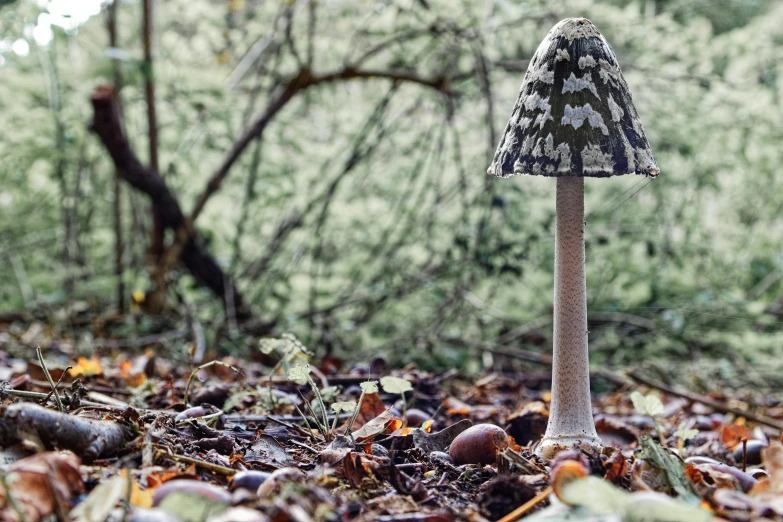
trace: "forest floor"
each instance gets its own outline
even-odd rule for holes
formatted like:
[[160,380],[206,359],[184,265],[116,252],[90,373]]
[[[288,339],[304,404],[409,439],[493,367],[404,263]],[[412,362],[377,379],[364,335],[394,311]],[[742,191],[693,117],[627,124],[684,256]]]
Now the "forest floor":
[[192,360],[198,350],[182,345],[176,354],[166,353],[153,335],[131,351],[115,338],[93,358],[77,357],[70,340],[54,338],[40,321],[9,321],[0,324],[0,445],[3,451],[0,478],[0,520],[33,522],[54,517],[59,520],[204,521],[349,521],[414,522],[545,520],[783,520],[783,406],[752,390],[736,398],[717,392],[702,396],[669,387],[635,371],[596,373],[603,391],[593,397],[596,426],[605,448],[590,455],[565,450],[552,462],[541,462],[532,451],[546,429],[549,402],[548,373],[490,373],[470,378],[453,369],[437,375],[413,367],[389,368],[381,358],[350,366],[334,356],[314,358],[291,336],[260,341],[249,360],[227,357],[203,365]]

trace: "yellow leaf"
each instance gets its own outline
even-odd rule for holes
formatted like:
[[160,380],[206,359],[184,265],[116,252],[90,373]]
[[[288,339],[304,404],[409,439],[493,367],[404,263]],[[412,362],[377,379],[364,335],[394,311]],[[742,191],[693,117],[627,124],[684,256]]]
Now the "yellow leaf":
[[229,52],[228,51],[224,51],[216,55],[216,63],[219,65],[224,65],[228,63],[231,57]]
[[102,374],[103,372],[100,362],[97,356],[93,356],[90,360],[84,357],[79,358],[76,365],[69,370],[69,374],[74,377],[81,376],[88,377]]
[[146,296],[144,291],[138,290],[136,290],[132,292],[132,300],[137,304],[143,303],[145,299]]

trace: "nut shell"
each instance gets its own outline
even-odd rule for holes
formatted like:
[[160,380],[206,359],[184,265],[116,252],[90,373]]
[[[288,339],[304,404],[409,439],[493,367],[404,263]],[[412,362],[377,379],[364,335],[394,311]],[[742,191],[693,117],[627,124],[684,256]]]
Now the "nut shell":
[[467,429],[456,437],[449,448],[449,454],[455,465],[472,464],[492,464],[496,462],[498,452],[509,447],[509,439],[504,430],[497,426],[489,424],[478,424]]

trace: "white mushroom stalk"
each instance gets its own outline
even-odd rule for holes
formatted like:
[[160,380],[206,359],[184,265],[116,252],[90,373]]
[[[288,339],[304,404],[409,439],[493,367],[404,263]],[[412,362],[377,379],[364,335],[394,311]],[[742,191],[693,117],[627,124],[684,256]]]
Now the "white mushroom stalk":
[[601,448],[592,417],[589,376],[584,233],[584,177],[606,177],[628,174],[656,177],[659,172],[615,55],[602,35],[588,19],[572,18],[559,22],[544,39],[532,58],[511,116],[488,173],[495,176],[534,175],[557,177],[556,230],[554,290],[553,380],[549,422],[545,436],[536,449],[538,456],[548,459],[561,449],[575,447],[587,450]]
[[557,178],[554,286],[553,375],[549,422],[544,439],[537,448],[537,454],[544,458],[551,458],[559,449],[578,446],[583,449],[600,448],[601,444],[596,432],[592,415],[589,374],[584,235],[584,178],[576,176]]

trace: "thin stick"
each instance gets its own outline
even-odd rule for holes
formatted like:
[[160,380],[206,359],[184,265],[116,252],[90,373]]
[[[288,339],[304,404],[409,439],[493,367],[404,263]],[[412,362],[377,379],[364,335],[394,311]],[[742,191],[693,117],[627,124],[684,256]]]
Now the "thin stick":
[[[125,313],[125,292],[123,274],[124,270],[123,259],[123,252],[124,246],[122,234],[121,182],[121,175],[115,169],[113,183],[113,221],[115,240],[115,255],[114,274],[116,278],[117,304],[118,311],[121,315]],[[108,17],[107,22],[110,44],[113,53],[112,64],[114,83],[118,99],[118,105],[121,106],[120,95],[122,80],[119,63],[116,54],[118,48],[117,17],[118,2],[112,2],[108,7],[107,11]]]
[[223,366],[229,368],[240,375],[240,376],[244,376],[243,372],[235,367],[221,361],[211,361],[198,367],[192,371],[187,382],[184,396],[183,401],[187,408],[188,405],[189,390],[193,380],[196,374],[201,370],[214,365],[218,365]]
[[527,502],[510,513],[498,520],[497,522],[514,522],[531,510],[535,506],[547,498],[553,491],[551,486],[548,486],[537,495]]
[[45,364],[40,347],[39,345],[36,349],[37,356],[40,364],[45,375],[52,389],[52,392],[56,402],[59,412],[64,413],[65,409],[60,397],[56,389],[56,385],[53,380]]
[[169,452],[167,448],[165,449],[159,449],[157,453],[158,457],[163,456],[179,462],[196,465],[206,470],[225,476],[232,476],[236,474],[237,470],[230,468],[180,455]]
[[635,196],[642,190],[646,188],[655,178],[651,178],[649,181],[628,197],[625,199],[618,205],[611,210],[607,215],[611,215],[622,206],[629,200]]
[[643,177],[627,189],[617,196],[608,202],[603,205],[598,211],[599,214],[603,209],[608,207],[624,195],[636,187],[641,183],[645,181],[645,177]]
[[636,381],[652,388],[657,389],[671,395],[709,406],[719,412],[726,413],[730,413],[757,423],[783,431],[783,422],[772,418],[746,411],[741,410],[716,401],[705,396],[685,391],[679,391],[662,383],[656,382],[642,376],[637,371],[632,371],[627,375]]

